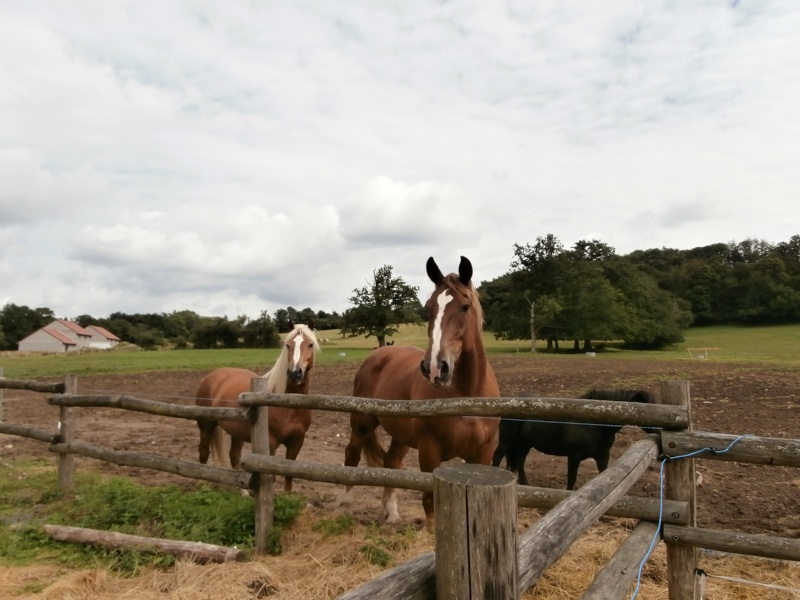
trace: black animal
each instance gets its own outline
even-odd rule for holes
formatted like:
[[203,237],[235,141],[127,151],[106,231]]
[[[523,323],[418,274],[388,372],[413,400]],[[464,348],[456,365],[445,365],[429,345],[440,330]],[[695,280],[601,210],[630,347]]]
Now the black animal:
[[[493,457],[493,466],[498,466],[504,457],[508,469],[516,473],[520,484],[527,485],[527,479],[524,467],[528,453],[534,448],[545,454],[568,457],[567,490],[573,490],[576,482],[578,469],[581,462],[588,458],[594,458],[600,473],[608,467],[611,447],[621,426],[589,425],[502,418],[499,427],[499,443]],[[641,402],[646,403],[654,403],[656,399],[646,390],[601,390],[593,389],[580,397],[587,399]]]

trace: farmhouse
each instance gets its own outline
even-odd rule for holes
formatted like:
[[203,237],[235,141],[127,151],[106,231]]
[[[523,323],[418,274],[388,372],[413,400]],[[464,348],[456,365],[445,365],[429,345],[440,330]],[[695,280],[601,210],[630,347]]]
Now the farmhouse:
[[26,337],[18,342],[18,350],[29,352],[50,352],[59,353],[76,351],[83,348],[102,349],[111,349],[121,341],[118,337],[104,328],[93,325],[84,328],[74,322],[62,319],[57,319]]

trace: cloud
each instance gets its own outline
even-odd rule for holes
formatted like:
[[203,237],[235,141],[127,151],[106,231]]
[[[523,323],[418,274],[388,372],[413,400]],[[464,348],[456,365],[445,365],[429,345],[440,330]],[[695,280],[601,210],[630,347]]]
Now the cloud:
[[425,294],[424,260],[433,255],[444,270],[454,270],[462,253],[473,261],[477,280],[492,279],[509,269],[513,246],[552,232],[567,245],[594,236],[623,253],[650,247],[688,248],[749,236],[780,242],[797,233],[792,211],[800,192],[800,106],[800,68],[793,52],[800,29],[800,9],[790,0],[766,4],[622,0],[611,6],[576,6],[559,2],[430,3],[418,0],[377,4],[336,2],[179,4],[153,2],[65,4],[47,0],[36,3],[5,3],[0,10],[0,56],[13,58],[0,61],[0,270],[9,294],[21,304],[48,306],[64,315],[192,309],[205,314],[255,314],[289,305],[336,311],[347,307],[349,294],[385,263]]
[[351,245],[385,247],[445,243],[466,228],[471,227],[474,222],[474,215],[463,189],[451,184],[435,182],[420,182],[410,185],[394,181],[388,177],[382,176],[368,181],[358,193],[350,197],[342,210],[342,224],[343,236]]

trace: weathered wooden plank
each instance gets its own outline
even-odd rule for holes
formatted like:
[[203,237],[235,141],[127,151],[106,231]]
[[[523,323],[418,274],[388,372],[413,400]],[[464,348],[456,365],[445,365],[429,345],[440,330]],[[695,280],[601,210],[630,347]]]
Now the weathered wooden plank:
[[377,577],[357,588],[339,596],[337,600],[436,600],[435,567],[435,553],[429,552],[418,556],[398,566],[383,573]]
[[119,465],[146,468],[175,474],[190,478],[203,480],[246,489],[251,489],[253,475],[243,471],[239,471],[192,462],[139,453],[110,450],[79,442],[74,442],[69,444],[60,443],[52,445],[48,450],[61,454],[76,454]]
[[209,563],[220,563],[245,560],[247,556],[245,552],[239,549],[205,543],[145,537],[109,531],[94,530],[85,528],[46,524],[42,527],[44,532],[54,539],[70,543],[93,544],[112,549],[128,549],[146,553],[162,553],[188,559],[202,564]]
[[631,585],[636,579],[640,565],[644,559],[651,544],[658,531],[658,524],[642,520],[632,531],[602,569],[598,572],[590,586],[582,596],[582,600],[623,600],[630,597]]
[[608,469],[594,478],[569,498],[560,503],[535,524],[520,538],[519,553],[520,591],[524,592],[536,582],[544,571],[561,557],[576,540],[634,484],[658,455],[656,435],[650,435],[635,443]]
[[701,528],[665,525],[663,535],[665,540],[673,544],[686,545],[724,552],[785,560],[800,561],[800,539],[794,539],[755,534],[749,534],[723,530],[713,530]]
[[8,434],[32,439],[47,443],[53,443],[59,440],[59,432],[55,431],[47,431],[29,426],[25,426],[6,423],[0,423],[0,433]]
[[251,471],[345,485],[393,487],[423,491],[433,491],[433,477],[431,473],[426,473],[376,467],[353,467],[289,460],[280,457],[251,454],[244,455],[241,465],[244,470]]
[[74,407],[116,408],[163,416],[196,420],[201,419],[218,420],[249,421],[253,419],[252,412],[243,408],[218,408],[195,406],[187,406],[149,400],[141,399],[126,395],[74,395],[72,396],[56,396],[48,399],[48,403],[59,406]]
[[[668,456],[680,456],[706,448],[712,448],[717,452],[707,451],[698,454],[695,458],[777,466],[800,467],[800,440],[783,438],[751,436],[742,437],[734,435],[700,432],[680,432],[664,431],[662,437],[663,453]],[[738,439],[726,452],[718,452],[725,449]]]
[[36,392],[49,393],[64,393],[65,389],[65,382],[50,383],[24,379],[8,379],[0,378],[0,388],[9,389],[27,390]]
[[[346,485],[393,487],[423,491],[433,491],[432,474],[413,471],[400,471],[391,469],[364,467],[351,467],[299,461],[292,461],[276,456],[257,456],[246,454],[242,461],[242,468],[251,471],[268,473],[285,477],[296,477],[302,479]],[[624,496],[610,507],[605,515],[619,517],[658,521],[660,505],[659,499]],[[545,509],[550,509],[577,492],[530,486],[517,486],[518,506]],[[663,521],[678,524],[686,524],[688,511],[686,502],[664,501],[664,510]]]
[[[671,543],[667,540],[668,600],[692,600],[700,596],[699,579],[696,575],[698,556],[696,548]],[[665,483],[665,498],[688,502],[690,527],[696,525],[696,471],[694,458],[669,461],[664,467]],[[689,381],[665,381],[660,383],[662,403],[669,405],[685,405],[690,412]],[[686,428],[691,432],[692,426],[691,419]]]
[[343,396],[284,394],[258,394],[250,392],[241,395],[241,404],[247,406],[258,406],[263,405],[358,413],[379,416],[423,417],[430,416],[478,416],[532,418],[588,423],[643,426],[680,429],[685,427],[689,419],[685,407],[582,399],[515,397],[493,398],[456,398],[425,400],[384,400]]
[[[608,516],[627,518],[657,522],[661,511],[661,503],[660,499],[629,496],[623,496],[604,513]],[[545,509],[550,509],[576,493],[575,491],[527,486],[517,486],[518,506]],[[666,523],[683,524],[688,524],[688,503],[664,499],[662,521]]]

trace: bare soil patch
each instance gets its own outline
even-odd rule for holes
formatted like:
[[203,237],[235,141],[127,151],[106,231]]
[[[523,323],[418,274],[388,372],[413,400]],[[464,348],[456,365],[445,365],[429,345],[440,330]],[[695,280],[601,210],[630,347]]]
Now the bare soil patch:
[[[597,358],[551,360],[509,355],[491,357],[504,396],[530,391],[546,397],[575,397],[593,386],[605,388],[640,387],[658,394],[661,379],[686,379],[691,382],[694,428],[701,431],[794,438],[800,438],[800,370],[793,368],[696,360],[666,362],[646,361],[625,361]],[[701,460],[697,465],[703,481],[698,491],[698,526],[768,534],[800,538],[800,472],[792,468],[729,464],[721,461]],[[116,450],[144,452],[197,461],[198,432],[194,422],[110,409],[77,409],[77,439]],[[206,371],[191,371],[79,377],[79,392],[89,394],[123,394],[181,404],[192,404],[197,385]],[[348,415],[319,411],[314,418],[299,459],[342,465],[349,432]],[[59,410],[46,404],[44,395],[5,389],[5,421],[55,429]],[[318,365],[312,373],[311,392],[321,394],[350,395],[356,365]],[[566,459],[546,456],[532,451],[526,468],[532,485],[563,488],[566,481]],[[339,486],[295,480],[295,490],[305,496],[318,517],[330,517],[339,513],[334,504]],[[197,484],[179,477],[142,469],[122,468],[79,457],[78,466],[127,475],[151,484],[170,482],[189,487]],[[0,457],[6,460],[26,456],[54,457],[43,443],[0,434]],[[380,521],[380,490],[359,488],[353,514],[363,523]],[[423,515],[418,492],[400,492],[400,512],[405,521],[422,522]],[[630,493],[655,498],[658,493],[658,469],[654,465]],[[612,457],[618,457],[631,443],[644,435],[638,428],[626,427],[618,434]],[[579,473],[578,488],[596,474],[594,462],[585,461]],[[413,450],[405,460],[408,469],[418,469]]]

